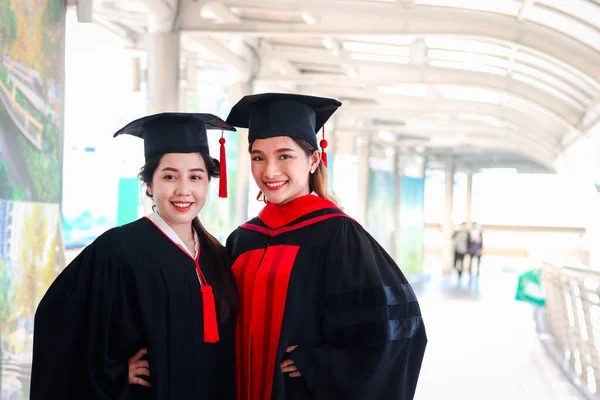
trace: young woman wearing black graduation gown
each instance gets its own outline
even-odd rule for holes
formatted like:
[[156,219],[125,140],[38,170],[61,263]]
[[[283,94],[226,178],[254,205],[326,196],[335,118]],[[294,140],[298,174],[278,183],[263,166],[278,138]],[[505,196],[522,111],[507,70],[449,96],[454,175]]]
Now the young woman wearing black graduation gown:
[[[233,338],[237,303],[237,295],[224,247],[203,228],[197,216],[206,202],[209,180],[219,175],[218,161],[211,159],[205,129],[234,129],[217,117],[207,114],[164,113],[135,120],[114,135],[131,134],[143,138],[146,161],[140,176],[155,204],[155,212],[130,224],[109,230],[91,244],[60,274],[42,299],[35,315],[31,399],[81,400],[86,399],[151,399],[155,400],[208,399],[235,399]],[[152,366],[149,388],[128,383],[146,375],[148,361]],[[147,360],[140,360],[139,353],[133,360],[133,376],[129,376],[128,361],[141,348],[147,349]]]
[[[327,192],[325,160],[317,150],[316,133],[340,104],[337,100],[287,94],[264,94],[245,97],[233,107],[227,121],[235,126],[248,128],[252,174],[268,204],[259,215],[234,231],[227,240],[227,250],[234,262],[233,269],[240,298],[240,309],[236,331],[236,359],[238,400],[405,400],[413,398],[427,341],[425,330],[416,296],[400,269],[386,252],[361,226],[342,211]],[[323,139],[321,147],[328,145]]]

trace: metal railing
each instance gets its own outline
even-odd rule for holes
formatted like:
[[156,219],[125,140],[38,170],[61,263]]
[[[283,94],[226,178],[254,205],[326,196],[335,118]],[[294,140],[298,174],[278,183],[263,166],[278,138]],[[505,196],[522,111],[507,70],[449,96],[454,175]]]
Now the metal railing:
[[546,300],[545,313],[545,323],[549,336],[545,344],[551,344],[550,352],[558,363],[561,368],[588,399],[600,399],[600,271],[581,268],[567,267],[559,267],[549,264],[542,264],[542,277]]

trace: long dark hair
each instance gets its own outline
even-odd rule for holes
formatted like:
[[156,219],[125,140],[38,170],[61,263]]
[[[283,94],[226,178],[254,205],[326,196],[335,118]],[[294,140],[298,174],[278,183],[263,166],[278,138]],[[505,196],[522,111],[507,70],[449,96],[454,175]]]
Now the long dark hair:
[[[313,191],[320,197],[330,201],[337,205],[338,203],[336,198],[328,191],[328,178],[327,167],[325,167],[324,162],[321,160],[314,173],[309,176],[309,190],[312,194]],[[309,158],[317,149],[305,140],[298,138],[290,137],[305,153]],[[260,191],[257,196],[257,200],[267,202],[266,196]],[[249,153],[252,152],[253,141],[251,141],[249,145]]]
[[[215,278],[210,283],[213,288],[217,305],[219,321],[224,322],[238,306],[238,295],[226,250],[224,246],[212,235],[204,228],[199,218],[195,217],[191,224],[198,234],[202,247],[202,254],[208,261],[206,265],[202,265],[208,270],[208,275]],[[140,180],[146,185],[151,184],[154,173],[159,165],[163,155],[158,155],[147,160],[145,164],[141,169],[139,175]],[[205,154],[199,153],[202,157],[208,172],[209,180],[219,177],[219,162]],[[147,189],[146,190],[146,196],[152,198]]]

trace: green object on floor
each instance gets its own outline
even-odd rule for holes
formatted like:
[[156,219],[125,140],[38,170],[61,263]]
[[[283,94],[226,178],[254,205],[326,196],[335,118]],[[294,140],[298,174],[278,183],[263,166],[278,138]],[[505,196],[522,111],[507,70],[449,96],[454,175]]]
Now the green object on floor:
[[545,306],[545,299],[542,286],[541,272],[540,268],[530,270],[526,271],[519,275],[515,299],[519,301],[523,301],[538,306]]

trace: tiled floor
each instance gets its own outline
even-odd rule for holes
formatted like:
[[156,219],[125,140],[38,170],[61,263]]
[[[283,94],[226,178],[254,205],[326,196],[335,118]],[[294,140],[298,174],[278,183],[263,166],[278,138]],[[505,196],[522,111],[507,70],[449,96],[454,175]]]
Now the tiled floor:
[[580,396],[549,357],[537,338],[532,306],[513,300],[516,284],[518,261],[509,259],[499,260],[482,260],[482,274],[480,279],[470,282],[465,276],[460,283],[455,275],[451,277],[432,276],[431,281],[416,288],[428,332],[429,342],[416,395],[416,400],[435,399],[485,400],[490,399],[580,400]]

